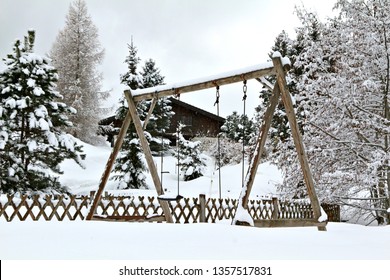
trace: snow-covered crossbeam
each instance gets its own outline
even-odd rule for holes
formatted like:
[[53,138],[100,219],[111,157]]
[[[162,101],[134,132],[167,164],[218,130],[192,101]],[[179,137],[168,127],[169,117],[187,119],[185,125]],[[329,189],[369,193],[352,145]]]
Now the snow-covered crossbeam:
[[[258,78],[269,75],[276,75],[272,61],[266,63],[260,64],[227,72],[216,75],[201,78],[184,82],[141,89],[132,91],[132,95],[135,102],[147,99],[152,99],[157,95],[158,97],[162,97],[181,94],[194,91],[202,90],[219,86],[240,82],[247,80]],[[290,67],[290,60],[287,58],[281,58],[284,67]]]

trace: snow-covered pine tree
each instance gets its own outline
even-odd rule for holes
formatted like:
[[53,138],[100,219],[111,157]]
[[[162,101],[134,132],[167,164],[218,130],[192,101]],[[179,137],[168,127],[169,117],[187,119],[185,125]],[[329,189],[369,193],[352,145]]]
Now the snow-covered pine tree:
[[[121,151],[115,162],[112,173],[116,174],[112,178],[115,180],[119,181],[118,189],[143,189],[147,188],[144,172],[147,170],[143,153],[133,124],[131,124],[124,139]],[[128,86],[134,90],[142,87],[142,78],[137,69],[140,59],[137,55],[138,51],[131,40],[131,44],[128,44],[129,53],[125,60],[128,67],[128,71],[120,77],[121,83]],[[116,113],[116,118],[123,121],[128,111],[127,101],[122,96],[120,100],[120,105]],[[137,111],[142,121],[146,116],[147,108],[145,102],[139,102],[137,105]],[[150,138],[150,135],[145,135],[149,138]]]
[[[156,152],[161,151],[161,137],[170,126],[170,121],[174,113],[172,110],[171,103],[169,99],[164,97],[158,99],[156,103],[152,114],[147,125],[146,130],[150,133],[152,137],[150,142],[149,142],[152,152]],[[145,88],[152,87],[164,84],[164,77],[160,74],[160,70],[156,66],[155,60],[149,59],[145,63],[142,70],[140,74],[142,77],[142,87]],[[146,101],[147,112],[148,111],[153,101]],[[163,147],[169,147],[168,143]]]
[[[112,178],[119,181],[118,188],[133,188],[138,189],[143,188],[147,188],[144,172],[147,170],[143,152],[136,133],[134,125],[130,125],[126,136],[123,143],[121,152],[115,163],[113,171],[117,174]],[[125,61],[128,67],[128,71],[121,77],[121,82],[134,90],[139,88],[143,88],[161,85],[164,81],[164,77],[160,75],[160,70],[155,66],[155,62],[151,59],[146,61],[141,73],[138,72],[138,66],[140,59],[138,56],[138,50],[132,42],[128,45],[129,53]],[[161,147],[161,140],[155,137],[169,127],[169,122],[172,115],[169,100],[163,98],[158,100],[145,132],[145,136],[150,144],[152,151],[160,151]],[[144,121],[150,108],[151,101],[142,101],[137,104],[137,111],[141,121]],[[120,106],[117,111],[116,117],[123,120],[128,110],[127,103],[123,97],[120,101]]]
[[150,59],[146,60],[142,70],[140,74],[142,78],[142,87],[144,88],[153,87],[159,85],[163,85],[164,83],[164,79],[165,77],[160,74],[160,70],[156,67],[156,63],[153,59]]
[[136,47],[133,42],[132,38],[130,44],[128,44],[128,49],[129,53],[124,62],[127,66],[128,70],[125,74],[121,75],[120,79],[121,83],[130,87],[130,89],[134,90],[140,88],[142,84],[142,77],[139,73],[137,69],[141,59],[138,56],[138,51]]
[[[279,51],[283,56],[287,56],[291,62],[291,68],[287,73],[287,80],[289,91],[292,96],[293,104],[299,127],[301,134],[305,134],[305,127],[307,116],[307,112],[304,108],[305,103],[309,103],[306,95],[302,88],[297,88],[298,83],[305,79],[307,75],[313,76],[313,73],[305,74],[309,71],[306,64],[302,64],[299,59],[307,54],[307,64],[316,63],[316,59],[308,55],[310,46],[319,40],[322,26],[317,18],[316,14],[297,9],[297,13],[302,22],[303,26],[296,29],[297,36],[295,40],[290,39],[287,33],[283,31],[276,37],[274,46],[269,54],[270,58],[275,51]],[[294,143],[291,134],[290,126],[285,111],[285,107],[280,99],[272,119],[270,130],[270,134],[266,144],[266,154],[267,158],[277,165],[285,174],[285,180],[283,184],[283,191],[287,191],[291,197],[307,197],[306,188],[303,183],[302,172],[298,160]],[[262,106],[259,106],[256,111],[255,119],[260,119],[269,104],[270,90],[264,89],[261,93]],[[274,76],[266,78],[273,84],[277,81]],[[289,180],[290,176],[295,177],[294,181]]]
[[104,57],[104,51],[100,44],[98,37],[98,30],[88,13],[86,4],[84,0],[76,0],[70,5],[66,20],[65,27],[59,32],[51,50],[50,55],[53,60],[53,64],[58,71],[59,79],[57,84],[59,92],[64,96],[64,101],[68,106],[72,106],[77,110],[77,114],[71,117],[74,127],[69,131],[75,136],[86,142],[94,144],[97,140],[98,116],[102,114],[101,102],[108,97],[108,92],[102,91],[101,87],[102,75],[98,69]]
[[119,181],[117,188],[120,189],[147,189],[146,178],[144,172],[147,171],[146,166],[146,162],[143,151],[140,147],[139,139],[135,137],[130,139],[128,138],[123,142],[122,149],[116,160],[113,171],[113,172],[117,173],[112,177],[114,181],[115,180]]
[[[290,137],[291,133],[288,123],[288,121],[283,103],[280,100],[277,106],[274,114],[272,120],[270,131],[270,140],[274,147],[272,148],[277,149],[277,144],[280,141],[284,142],[288,138]],[[271,52],[268,54],[271,59],[273,54],[276,51],[280,52],[283,57],[291,57],[291,41],[288,35],[284,30],[276,37],[274,45]],[[263,98],[265,107],[267,107],[269,103],[269,98],[272,93],[269,89],[267,89],[261,92],[261,98]],[[277,83],[276,82],[276,78],[277,77],[273,76],[267,79],[273,84]],[[290,92],[295,92],[291,90],[291,78],[289,75],[288,84]]]
[[181,132],[184,125],[178,123],[177,134],[178,142],[177,140],[178,149],[175,155],[179,157],[179,163],[181,175],[185,181],[189,181],[203,176],[206,163],[205,159],[202,155],[200,150],[201,142],[197,141],[193,142],[185,139]]
[[[303,127],[305,118],[305,111],[301,110],[300,102],[305,99],[296,87],[297,81],[303,73],[304,70],[296,65],[296,58],[303,50],[301,43],[303,34],[300,33],[298,28],[297,40],[290,39],[287,33],[283,31],[276,37],[274,45],[269,55],[270,59],[275,51],[280,52],[282,56],[288,57],[291,61],[292,66],[287,75],[287,79],[289,91],[291,93],[299,127],[302,134],[304,133]],[[272,119],[269,138],[267,142],[267,146],[269,151],[277,154],[281,149],[281,144],[287,141],[292,144],[291,140],[291,132],[284,106],[281,100],[279,101]],[[272,93],[268,88],[264,88],[260,93],[261,103],[256,109],[255,120],[261,120],[262,116],[269,104],[270,97]],[[311,14],[307,24],[310,29],[307,35],[311,40],[315,41],[319,36],[319,32],[318,27],[319,23],[315,14]],[[272,84],[276,84],[276,78],[274,75],[266,78]],[[258,124],[256,127],[259,128]]]
[[252,137],[253,139],[253,134],[255,130],[253,122],[247,115],[239,115],[235,110],[231,115],[227,116],[225,122],[221,128],[223,135],[227,138],[235,141],[240,142],[244,141],[244,144],[247,145]]
[[62,97],[56,90],[57,73],[54,67],[50,66],[50,60],[33,53],[33,48],[35,37],[35,31],[29,31],[23,46],[18,39],[13,47],[13,53],[8,55],[5,61],[6,69],[0,72],[0,171],[0,192],[21,192],[25,193],[38,192],[62,192],[66,190],[61,186],[57,179],[52,173],[61,174],[59,164],[66,158],[74,159],[78,164],[82,165],[80,156],[82,149],[71,135],[66,134],[61,130],[72,125],[67,116],[74,113],[74,109],[61,102],[55,101]]
[[[139,73],[137,68],[140,62],[140,58],[138,56],[138,51],[136,47],[133,43],[133,40],[131,40],[131,44],[128,44],[129,53],[124,62],[127,64],[128,70],[126,73],[120,76],[120,83],[129,86],[131,90],[136,90],[134,89],[142,88],[142,77]],[[120,105],[116,112],[116,119],[123,120],[127,114],[128,110],[127,102],[123,96],[119,101]],[[139,115],[140,115],[141,119],[145,117],[145,111],[147,110],[145,102],[139,102],[137,109]],[[132,131],[135,132],[134,128]],[[132,127],[131,125],[130,131]]]

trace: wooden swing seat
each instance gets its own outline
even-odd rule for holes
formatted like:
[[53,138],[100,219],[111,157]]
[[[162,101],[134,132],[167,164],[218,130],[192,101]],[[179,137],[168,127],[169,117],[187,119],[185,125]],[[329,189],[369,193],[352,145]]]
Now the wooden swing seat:
[[162,196],[158,196],[158,199],[162,201],[179,201],[184,198],[183,196],[179,195],[178,195],[175,197],[170,197],[163,195]]
[[103,215],[105,216],[98,215],[94,215],[92,219],[93,220],[98,221],[102,221],[123,222],[161,222],[166,221],[165,216],[161,215],[147,215],[149,216],[143,215],[134,216],[122,215]]

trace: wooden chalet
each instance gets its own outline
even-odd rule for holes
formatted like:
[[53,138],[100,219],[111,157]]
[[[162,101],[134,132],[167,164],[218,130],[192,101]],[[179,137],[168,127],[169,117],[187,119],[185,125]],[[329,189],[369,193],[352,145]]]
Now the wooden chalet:
[[[220,131],[220,127],[224,124],[225,120],[224,118],[211,113],[172,97],[167,98],[171,101],[172,112],[176,113],[172,117],[170,126],[165,135],[166,138],[170,139],[172,144],[175,144],[176,135],[175,135],[177,126],[179,122],[186,126],[181,130],[183,135],[187,140],[197,136],[212,137],[216,137]],[[116,136],[123,122],[115,118],[115,116],[111,116],[99,121],[99,130],[98,134],[101,135],[106,136],[108,141],[113,145]]]

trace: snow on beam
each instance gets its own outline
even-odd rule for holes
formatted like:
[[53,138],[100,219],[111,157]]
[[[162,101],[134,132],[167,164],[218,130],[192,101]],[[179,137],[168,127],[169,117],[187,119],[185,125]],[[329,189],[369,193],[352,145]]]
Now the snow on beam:
[[[154,98],[156,94],[160,97],[182,94],[184,93],[206,89],[244,81],[247,80],[258,78],[269,75],[276,75],[272,61],[267,63],[265,63],[227,72],[212,76],[205,77],[190,81],[167,85],[158,86],[144,89],[135,90],[131,91],[135,102]],[[282,58],[283,67],[290,68],[290,62],[288,58]]]

